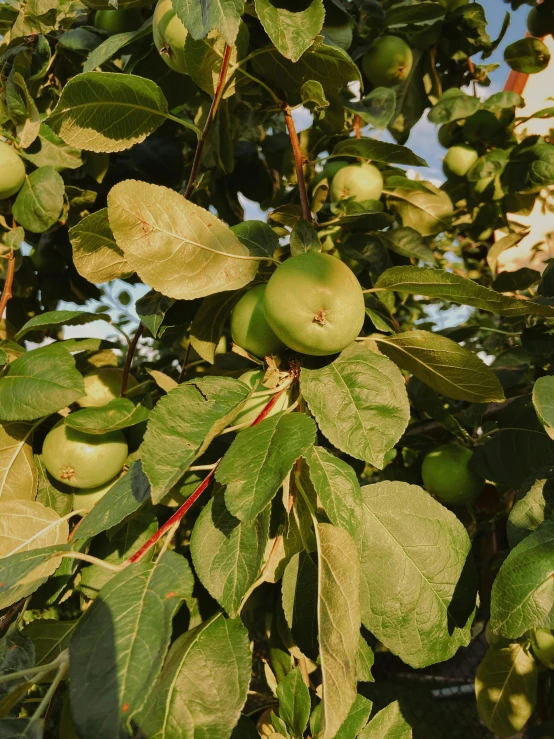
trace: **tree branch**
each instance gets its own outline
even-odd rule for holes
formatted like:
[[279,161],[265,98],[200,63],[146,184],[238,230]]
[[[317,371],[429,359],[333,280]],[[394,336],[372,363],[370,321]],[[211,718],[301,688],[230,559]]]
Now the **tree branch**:
[[184,196],[187,200],[193,192],[205,142],[210,131],[224,89],[226,78],[232,47],[226,44],[225,48],[218,82],[215,94],[205,123],[198,141],[189,178]]
[[312,222],[312,216],[306,186],[303,169],[304,161],[304,156],[301,150],[299,141],[294,122],[289,104],[285,104],[284,109],[285,120],[293,152],[298,185],[303,214],[303,218],[310,223]]
[[15,257],[13,248],[7,256],[8,262],[7,272],[2,294],[0,298],[0,320],[1,320],[9,300],[13,295],[12,290],[15,271]]
[[122,383],[120,397],[125,397],[129,376],[133,356],[139,340],[144,330],[144,324],[140,323],[129,346],[123,371]]

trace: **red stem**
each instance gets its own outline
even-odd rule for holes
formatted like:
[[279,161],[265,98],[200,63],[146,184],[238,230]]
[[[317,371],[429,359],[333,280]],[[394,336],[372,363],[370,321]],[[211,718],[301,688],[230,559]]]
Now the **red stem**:
[[15,271],[15,256],[13,250],[7,255],[8,263],[8,267],[4,286],[0,300],[0,321],[2,318],[9,299],[13,296],[12,292],[13,282]]
[[312,215],[308,198],[303,169],[304,161],[304,156],[301,150],[299,141],[290,107],[287,103],[284,108],[285,121],[290,139],[294,157],[298,185],[303,215],[304,219],[311,223],[312,221]]

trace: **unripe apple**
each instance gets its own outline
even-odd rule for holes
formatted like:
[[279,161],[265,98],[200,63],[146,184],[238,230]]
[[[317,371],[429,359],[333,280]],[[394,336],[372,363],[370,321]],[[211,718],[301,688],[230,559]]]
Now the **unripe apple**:
[[431,451],[424,459],[422,467],[423,482],[427,491],[433,494],[443,503],[455,505],[473,502],[478,497],[484,486],[484,480],[468,466],[473,454],[471,450],[456,444],[445,444]]
[[142,16],[138,7],[124,10],[98,10],[95,14],[94,23],[95,27],[111,34],[117,34],[138,29],[142,23]]
[[368,200],[378,200],[381,196],[383,188],[383,179],[380,171],[374,166],[370,164],[362,164],[364,165],[353,164],[340,169],[333,178],[330,189],[330,195],[332,202],[337,203],[342,200],[352,198],[356,202],[360,202]]
[[26,171],[25,165],[12,146],[0,140],[0,200],[10,198],[18,192],[24,183]]
[[540,662],[548,668],[554,670],[554,631],[549,629],[540,628],[534,630],[532,638],[532,645],[533,653]]
[[[84,377],[85,395],[77,401],[78,405],[82,407],[100,407],[105,405],[116,398],[120,397],[123,375],[123,369],[112,367],[102,367],[87,373]],[[129,374],[127,385],[130,388],[138,384],[135,378]]]
[[270,327],[264,314],[263,305],[263,300],[266,289],[265,283],[255,286],[246,292],[240,299],[233,310],[231,316],[231,335],[234,343],[255,356],[260,358],[277,353],[286,347]]
[[364,74],[374,87],[391,87],[405,81],[408,77],[413,65],[413,54],[411,49],[404,40],[396,36],[387,35],[377,39],[372,46],[365,54],[362,60],[362,67]]
[[471,167],[477,160],[479,156],[477,152],[474,148],[467,145],[456,145],[449,148],[443,160],[445,174],[457,176],[461,177],[465,176]]
[[180,73],[186,74],[186,67],[184,51],[184,46],[188,31],[175,13],[171,0],[159,0],[156,6],[153,17],[153,35],[154,43],[162,58],[171,69]]

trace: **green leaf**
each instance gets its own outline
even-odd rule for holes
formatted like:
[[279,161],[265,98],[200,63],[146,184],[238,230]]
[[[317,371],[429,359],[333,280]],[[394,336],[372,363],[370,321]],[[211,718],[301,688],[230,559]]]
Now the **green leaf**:
[[102,434],[131,427],[147,420],[151,412],[142,402],[136,405],[130,400],[126,398],[116,398],[104,406],[85,408],[69,415],[65,422],[67,426],[88,434]]
[[548,66],[551,56],[549,49],[544,42],[537,38],[531,37],[526,37],[515,42],[507,46],[504,51],[504,60],[510,67],[514,71],[526,74],[533,74],[543,71]]
[[[45,551],[57,545],[66,544],[69,531],[67,521],[60,519],[56,512],[36,501],[24,500],[8,500],[2,503],[2,536],[0,540],[0,555],[3,567],[9,567],[9,561],[13,562],[14,573],[7,575],[3,571],[0,580],[0,609],[5,608],[25,596],[35,591],[56,569],[59,563],[59,559],[51,559],[47,556],[39,560],[27,558],[27,553],[34,550]],[[13,557],[20,557],[26,560],[22,572],[18,572],[18,567]],[[32,567],[26,563],[34,560],[36,564]]]
[[429,121],[437,125],[441,124],[445,124],[452,121],[468,118],[481,108],[481,104],[479,98],[465,93],[461,90],[457,88],[451,88],[444,93],[428,114]]
[[515,502],[508,518],[507,527],[508,540],[512,548],[521,542],[541,524],[546,520],[554,519],[554,470],[550,468],[544,468],[531,476],[533,481],[526,484],[518,491]]
[[190,545],[194,568],[200,580],[210,594],[224,608],[232,619],[238,615],[243,598],[258,576],[263,559],[268,537],[269,516],[266,511],[250,523],[241,522],[228,511],[225,505],[223,491],[219,490],[202,510],[193,529]]
[[150,291],[136,302],[135,309],[141,321],[151,333],[155,339],[160,335],[160,329],[166,314],[174,304],[174,300],[154,291]]
[[477,446],[472,462],[475,469],[487,480],[505,485],[510,489],[517,488],[538,469],[545,465],[554,465],[554,442],[542,431],[524,428],[502,428],[492,435],[484,444]]
[[213,29],[218,30],[226,42],[230,45],[234,44],[238,33],[241,15],[243,11],[243,0],[204,0],[200,3],[196,0],[174,0],[174,9],[178,17],[186,27],[193,39],[202,39]]
[[399,700],[391,703],[377,713],[371,720],[359,735],[359,739],[412,739],[412,729],[407,720],[402,713],[401,706]]
[[22,156],[37,167],[51,166],[58,170],[79,168],[83,163],[80,150],[66,145],[60,137],[55,134],[45,123],[41,123],[38,136],[33,143],[24,150],[20,152]]
[[389,200],[391,208],[399,214],[404,227],[409,227],[417,231],[422,236],[432,236],[449,229],[453,215],[453,205],[447,193],[428,182],[424,182],[427,191],[415,190],[411,187],[397,187],[389,193]]
[[373,651],[362,634],[360,636],[356,660],[356,674],[358,682],[375,682],[371,671],[375,660],[375,656]]
[[192,596],[193,575],[184,557],[168,550],[155,562],[141,562],[129,565],[106,585],[80,620],[70,643],[70,690],[72,711],[79,735],[85,739],[102,736],[106,739],[118,739],[123,733],[127,724],[145,704],[152,685],[160,672],[171,637],[172,619],[181,601]]
[[308,724],[310,713],[311,703],[309,691],[303,680],[302,674],[300,668],[296,667],[281,680],[277,686],[277,695],[279,702],[279,716],[287,725],[292,732],[294,736],[303,736],[305,730]]
[[111,322],[110,316],[82,311],[58,310],[38,314],[25,323],[23,327],[18,331],[14,338],[17,342],[25,335],[31,331],[51,328],[61,325],[82,325],[99,320]]
[[550,376],[546,376],[538,379],[533,388],[533,403],[539,419],[549,437],[554,439],[554,377]]
[[33,433],[36,425],[23,423],[6,423],[0,425],[0,499],[4,502],[11,499],[31,500],[35,498],[37,487],[37,470],[33,462],[33,454],[32,445]]
[[251,659],[248,634],[240,619],[232,620],[219,613],[199,626],[179,636],[172,646],[160,677],[155,686],[149,708],[138,725],[145,735],[154,739],[174,739],[175,735],[183,739],[194,739],[201,736],[229,737],[246,700],[251,674]]
[[36,496],[36,500],[54,511],[60,516],[64,516],[72,511],[74,497],[73,488],[67,487],[56,483],[59,488],[54,485],[45,467],[41,455],[34,455],[34,461],[35,467],[38,474],[38,486]]
[[248,220],[237,224],[231,227],[231,230],[252,255],[273,257],[275,251],[279,246],[279,239],[274,230],[266,223],[262,221],[252,220]]
[[331,156],[346,156],[357,157],[374,162],[400,164],[408,166],[428,166],[427,162],[415,154],[409,149],[403,146],[371,138],[350,138],[337,144],[334,148]]
[[496,375],[477,355],[448,338],[428,331],[414,330],[388,337],[374,336],[381,351],[398,365],[411,373],[441,394],[454,399],[480,403],[493,402],[501,402],[505,399],[502,387]]
[[13,215],[17,222],[26,229],[35,233],[41,233],[45,231],[56,223],[61,214],[64,203],[64,183],[59,173],[51,166],[43,166],[26,176],[23,186],[19,192],[13,206]]
[[2,733],[0,735],[3,739],[43,739],[43,731],[41,722],[32,720],[27,718],[6,718],[2,720],[1,729]]
[[24,353],[10,365],[6,374],[0,380],[0,418],[10,421],[21,420],[33,420],[58,411],[82,397],[85,393],[83,377],[75,368],[75,360],[62,345],[53,344]]
[[214,294],[204,298],[192,322],[190,340],[194,349],[200,357],[213,364],[215,360],[215,354],[217,346],[223,334],[225,324],[234,306],[241,296],[236,290]]
[[361,522],[362,506],[361,490],[355,472],[348,464],[320,446],[312,446],[307,452],[305,456],[309,469],[309,473],[312,484],[318,495],[322,505],[331,522],[336,526],[342,527],[354,537],[356,536]]
[[420,668],[446,660],[453,656],[460,646],[466,646],[471,639],[470,629],[474,614],[476,594],[469,539],[465,529],[457,517],[419,487],[401,482],[382,482],[362,488],[364,511],[360,541],[362,580],[361,590],[362,622],[383,644],[410,666]]
[[554,629],[554,559],[552,555],[554,548],[554,519],[543,523],[514,548],[503,563],[493,583],[491,602],[491,628],[508,638],[516,639],[532,628],[543,627]]
[[152,487],[152,501],[157,504],[181,478],[194,459],[201,455],[212,439],[228,424],[248,395],[249,389],[245,384],[231,378],[219,377],[207,377],[202,379],[182,384],[160,399],[150,416],[142,447],[143,467]]
[[414,229],[410,227],[400,227],[385,234],[378,235],[388,249],[402,256],[419,259],[434,264],[435,260],[433,252],[429,247],[423,237]]
[[507,737],[518,734],[525,725],[533,712],[537,701],[537,663],[523,644],[511,644],[501,649],[489,647],[477,670],[475,685],[478,712],[481,720],[489,730],[498,736]]
[[358,114],[366,125],[370,125],[378,129],[383,130],[387,127],[395,115],[396,105],[396,95],[393,89],[383,87],[379,87],[374,89],[366,96],[358,102],[347,101],[343,101],[346,108]]
[[285,569],[282,580],[282,605],[286,620],[296,644],[303,653],[312,660],[316,660],[318,656],[317,611],[318,597],[318,575],[317,566],[312,557],[307,551],[303,550],[292,556]]
[[[226,44],[220,33],[214,30],[209,33],[206,38],[195,40],[190,34],[186,37],[184,47],[184,56],[187,73],[198,87],[212,97],[216,95]],[[241,22],[237,37],[230,54],[229,63],[231,69],[246,55],[249,43],[249,34],[247,26]],[[236,76],[229,75],[229,81],[226,85],[222,94],[223,99],[230,97],[236,92]]]
[[[59,544],[38,549],[23,550],[9,556],[0,557],[0,610],[5,608],[38,589],[57,568],[59,561],[58,554],[72,548],[68,545]],[[54,559],[54,564],[50,561]]]
[[225,502],[228,509],[232,514],[245,523],[250,523],[263,511],[273,498],[297,459],[302,456],[315,439],[316,429],[313,420],[304,414],[289,414],[282,412],[268,418],[256,425],[239,432],[224,457],[216,472],[216,481],[226,485]]
[[349,714],[336,735],[335,739],[349,739],[360,736],[360,732],[367,723],[372,707],[372,702],[364,696],[357,694],[356,698],[353,704]]
[[[48,664],[56,659],[69,645],[70,639],[77,625],[77,621],[62,621],[45,618],[39,618],[27,624],[22,630],[23,635],[32,640],[35,650],[35,665],[38,666]],[[47,681],[51,681],[57,672],[53,670],[42,680]]]
[[387,27],[417,23],[433,20],[444,17],[445,13],[444,6],[436,2],[420,2],[416,5],[404,6],[395,7],[388,9],[386,16],[387,20]]
[[379,289],[421,295],[455,303],[469,305],[496,314],[512,317],[533,315],[554,316],[554,307],[544,304],[535,303],[531,300],[523,300],[502,295],[471,280],[447,271],[424,267],[400,266],[388,269],[378,279],[375,286]]
[[130,74],[101,72],[85,72],[72,77],[64,87],[56,107],[47,120],[48,126],[68,144],[85,150],[97,152],[115,152],[124,150],[142,141],[165,121],[167,113],[167,101],[158,85],[151,80]]
[[109,36],[106,40],[94,49],[88,56],[83,67],[83,72],[91,72],[113,57],[118,51],[133,42],[150,35],[152,31],[152,18],[147,19],[138,30],[127,31]]
[[321,247],[320,241],[316,230],[309,222],[302,218],[297,221],[293,227],[290,237],[290,248],[292,256],[310,251],[319,251]]
[[554,153],[550,144],[547,144],[540,140],[536,143],[529,145],[529,141],[533,142],[533,137],[530,137],[511,150],[509,160],[501,176],[501,184],[511,193],[538,193],[541,189],[554,183]]
[[321,523],[316,526],[319,565],[318,592],[318,614],[320,657],[322,680],[322,724],[321,739],[333,739],[348,715],[356,698],[356,658],[360,629],[360,563],[356,544],[347,532],[330,524]]
[[131,274],[133,271],[127,262],[123,253],[116,243],[108,221],[108,211],[106,207],[84,218],[75,226],[69,229],[69,236],[73,249],[73,261],[79,274],[92,283],[99,284],[106,282]]
[[409,405],[404,380],[401,373],[391,361],[357,342],[346,349],[330,364],[318,370],[310,370],[304,367],[301,371],[301,387],[303,395],[323,434],[340,450],[382,469],[386,452],[394,446],[405,430],[410,416]]
[[325,9],[322,0],[312,0],[297,10],[290,11],[285,7],[277,7],[269,0],[255,0],[255,8],[259,19],[264,29],[279,52],[293,62],[297,62],[302,55],[312,44],[316,35],[321,31],[325,16]]
[[116,482],[84,518],[75,533],[77,539],[87,539],[116,526],[135,511],[150,498],[150,484],[142,469],[142,464],[139,459],[133,464],[128,472]]
[[296,63],[290,61],[285,58],[273,47],[268,47],[267,53],[255,57],[252,61],[255,71],[267,81],[282,89],[299,92],[304,84],[309,81],[319,82],[326,93],[339,90],[350,82],[361,81],[361,77],[359,69],[345,51],[338,47],[321,44],[306,51]]
[[258,262],[225,224],[208,211],[184,199],[182,195],[168,188],[132,180],[126,180],[113,187],[108,196],[109,221],[117,243],[131,267],[147,285],[169,297],[188,300],[228,290],[236,290],[248,284],[257,272]]

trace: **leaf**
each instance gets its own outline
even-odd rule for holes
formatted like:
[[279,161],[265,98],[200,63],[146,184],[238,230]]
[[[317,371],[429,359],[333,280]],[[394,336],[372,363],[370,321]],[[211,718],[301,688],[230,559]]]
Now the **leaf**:
[[475,575],[470,552],[470,539],[458,518],[419,487],[401,482],[381,482],[362,488],[364,511],[359,542],[361,557],[361,594],[362,622],[384,645],[411,667],[420,668],[450,659],[460,647],[469,644],[476,597]]
[[304,84],[309,81],[319,82],[326,93],[339,90],[350,82],[361,81],[361,77],[359,69],[345,51],[338,47],[321,44],[306,51],[296,63],[290,61],[285,58],[273,47],[268,47],[267,53],[255,57],[252,61],[255,71],[277,87],[299,93]]
[[248,220],[237,224],[231,227],[231,230],[239,240],[249,251],[252,255],[273,257],[275,251],[279,246],[279,239],[274,230],[266,222],[255,220]]
[[202,510],[193,529],[190,545],[194,568],[201,582],[215,600],[224,608],[231,618],[238,616],[243,597],[258,576],[262,562],[268,537],[269,515],[265,512],[249,524],[239,521],[226,509],[223,492],[219,490]]
[[[22,631],[23,635],[32,640],[35,651],[35,666],[46,665],[55,660],[69,645],[70,639],[77,625],[78,621],[61,621],[53,619],[43,618],[39,618],[25,625]],[[42,680],[51,682],[57,670],[53,670]]]
[[533,403],[539,419],[549,437],[554,440],[554,377],[550,376],[546,376],[538,379],[533,388]]
[[38,136],[33,143],[24,150],[20,152],[22,156],[37,167],[51,166],[58,170],[79,168],[83,163],[80,150],[66,145],[60,137],[55,134],[45,123],[41,123]]
[[532,482],[525,485],[518,491],[515,502],[508,518],[507,527],[507,533],[510,546],[513,548],[522,541],[542,523],[546,520],[554,519],[554,470],[550,468],[543,468],[532,475]]
[[164,373],[157,370],[149,369],[147,367],[147,372],[153,379],[158,387],[167,392],[174,389],[180,385],[175,380]]
[[116,243],[108,221],[108,211],[106,207],[84,218],[75,226],[69,229],[69,236],[73,249],[73,261],[79,274],[87,280],[96,284],[101,284],[130,274],[134,272],[127,262],[123,253]]
[[[216,95],[226,46],[225,41],[219,32],[212,30],[205,39],[195,40],[190,34],[186,37],[184,47],[184,57],[187,73],[198,87],[212,97]],[[249,43],[249,33],[246,25],[241,22],[235,43],[232,47],[229,59],[229,63],[231,70],[247,52]],[[236,76],[230,73],[222,95],[223,99],[230,97],[236,93]]]
[[126,398],[116,398],[104,406],[85,408],[70,414],[66,419],[65,424],[70,427],[87,434],[102,434],[131,427],[147,420],[151,411],[144,405],[140,403],[136,405],[130,400]]
[[175,0],[174,9],[178,17],[186,27],[193,39],[202,39],[213,29],[218,30],[229,45],[234,45],[238,33],[241,15],[243,10],[243,0],[203,0],[199,4],[198,0]]
[[43,166],[26,176],[25,181],[13,205],[13,215],[17,222],[26,229],[35,233],[42,233],[55,224],[60,217],[64,203],[64,183],[59,173],[51,166]]
[[144,470],[152,486],[152,502],[157,504],[181,478],[194,459],[204,451],[210,442],[227,424],[247,397],[250,390],[245,384],[231,378],[219,377],[208,377],[182,384],[159,400],[150,416],[142,448]]
[[429,247],[424,239],[415,229],[408,227],[399,227],[385,234],[378,234],[387,248],[396,253],[406,257],[419,259],[434,264],[435,261],[433,252]]
[[543,627],[554,629],[554,559],[552,555],[554,548],[554,519],[541,524],[512,550],[502,565],[493,583],[491,599],[491,628],[507,638],[516,639],[532,628]]
[[116,482],[84,518],[79,525],[75,532],[76,538],[81,539],[87,539],[116,526],[135,511],[150,498],[150,484],[142,469],[142,464],[139,459],[133,464],[128,472]]
[[367,723],[372,707],[372,701],[359,694],[358,693],[349,714],[336,735],[335,739],[351,739],[351,737],[356,737],[361,736],[360,732]]
[[216,481],[226,485],[225,502],[229,512],[245,523],[251,523],[272,500],[295,462],[315,440],[316,429],[313,420],[304,414],[289,414],[282,412],[268,418],[254,426],[239,432],[224,457],[216,472]]
[[417,5],[393,7],[387,10],[387,27],[417,23],[433,20],[444,17],[445,13],[445,8],[436,2],[419,2]]
[[194,739],[199,736],[229,738],[246,699],[251,675],[251,659],[248,634],[240,619],[230,620],[220,612],[199,626],[179,636],[172,646],[160,677],[154,688],[153,698],[147,711],[138,725],[145,735],[154,739],[173,739],[176,735],[182,739]]
[[32,442],[33,434],[36,425],[21,423],[8,423],[0,425],[0,497],[3,503],[9,499],[34,500],[36,494],[38,475],[33,460]]
[[64,516],[71,512],[72,509],[74,496],[73,489],[62,485],[62,490],[58,489],[53,483],[45,468],[41,455],[34,455],[34,461],[35,467],[38,474],[38,487],[36,495],[36,500],[54,511],[60,516]]
[[307,551],[303,550],[292,556],[285,569],[282,580],[282,605],[286,620],[298,648],[308,657],[313,660],[317,659],[319,650],[318,645],[317,611],[318,597],[318,575],[317,566],[312,557]]
[[395,115],[396,103],[396,95],[393,89],[383,87],[379,87],[374,89],[366,96],[358,102],[344,101],[345,108],[358,114],[366,125],[370,125],[378,129],[383,130],[387,127]]
[[300,381],[303,395],[323,434],[340,450],[382,469],[386,452],[393,447],[402,435],[408,423],[410,412],[404,379],[392,361],[355,342],[346,349],[330,364],[318,370],[302,368]]
[[379,278],[375,286],[382,290],[391,290],[402,293],[410,293],[471,306],[493,313],[510,317],[515,317],[533,314],[547,316],[554,316],[554,308],[548,305],[536,303],[530,300],[523,300],[502,295],[471,280],[443,270],[424,267],[401,266],[388,269]]
[[335,525],[343,528],[355,537],[361,522],[362,506],[361,490],[355,472],[348,464],[320,446],[312,446],[305,455],[309,470],[309,475],[312,483],[331,522]]
[[500,402],[504,400],[504,392],[496,375],[477,355],[448,338],[428,331],[413,330],[389,337],[379,336],[374,337],[380,350],[402,368],[410,372],[439,393],[454,399],[480,403],[493,402]]
[[303,680],[300,668],[296,667],[281,680],[277,686],[277,695],[279,702],[279,717],[285,722],[292,732],[294,736],[303,736],[305,730],[308,724],[310,715],[311,701],[309,691]]
[[426,161],[415,154],[409,149],[403,146],[371,138],[361,138],[359,139],[349,138],[337,144],[334,148],[331,156],[346,156],[357,157],[368,160],[373,162],[402,164],[408,166],[429,166]]
[[497,736],[508,737],[518,733],[524,727],[534,710],[537,698],[537,664],[523,644],[512,644],[500,649],[490,646],[477,670],[475,685],[477,708],[481,721]]
[[103,72],[86,72],[76,75],[67,82],[54,110],[47,119],[48,126],[68,144],[85,150],[97,152],[115,152],[124,150],[142,141],[165,121],[167,114],[167,101],[158,85],[151,80],[130,74]]
[[10,421],[21,420],[33,420],[58,411],[82,397],[85,393],[83,377],[75,368],[75,359],[62,345],[54,344],[35,349],[22,355],[11,364],[6,373],[0,380],[0,418]]
[[526,37],[508,45],[504,51],[504,60],[510,67],[514,71],[526,74],[533,74],[543,71],[548,66],[551,56],[549,49],[544,42],[537,38],[531,37]]
[[184,557],[167,550],[156,562],[141,562],[129,565],[106,585],[80,620],[70,643],[70,691],[72,712],[78,733],[84,739],[98,737],[119,739],[126,725],[137,713],[147,700],[150,688],[160,672],[171,637],[172,619],[181,601],[191,596],[193,584],[192,572]]
[[359,739],[412,739],[412,729],[403,714],[399,700],[391,703],[377,713],[362,731],[359,735]]
[[215,360],[216,349],[223,333],[224,326],[234,306],[242,295],[234,291],[213,294],[204,298],[192,322],[190,340],[194,349],[201,358],[213,364]]
[[554,465],[554,442],[544,433],[534,429],[505,428],[499,430],[484,443],[475,449],[472,465],[476,471],[489,481],[505,485],[510,489],[517,488],[531,475],[538,469],[545,465]]
[[453,205],[447,193],[428,182],[424,182],[427,192],[404,187],[395,188],[389,195],[391,208],[397,212],[401,219],[404,227],[410,227],[417,231],[422,236],[432,236],[449,229],[453,215]]
[[[15,554],[24,557],[31,550],[42,550],[67,542],[69,530],[67,521],[62,520],[53,510],[36,501],[24,500],[7,500],[2,503],[2,516],[0,520],[0,556],[3,566],[7,567]],[[57,568],[60,560],[44,558],[29,569],[24,568],[23,574],[19,575],[15,564],[7,579],[5,571],[0,574],[0,609],[5,608],[25,596],[35,591]],[[11,583],[16,584],[12,589]]]
[[166,314],[175,302],[174,300],[154,291],[150,291],[137,301],[135,307],[138,315],[142,322],[150,332],[155,339],[160,335],[160,329]]
[[325,9],[322,0],[312,0],[294,12],[283,7],[275,7],[270,0],[255,0],[255,8],[259,19],[264,29],[279,52],[293,62],[297,62],[302,55],[311,45],[315,37],[321,30],[325,16]]
[[167,188],[133,180],[126,180],[113,187],[108,196],[109,221],[117,242],[131,267],[147,285],[169,297],[188,300],[228,290],[236,290],[248,284],[256,274],[258,263],[228,227],[208,211],[186,200],[178,193]]
[[6,718],[2,720],[0,737],[3,739],[43,739],[43,731],[41,722],[32,720],[27,718]]
[[99,320],[111,322],[110,316],[82,311],[60,310],[55,310],[38,314],[25,323],[23,327],[18,331],[14,338],[17,342],[24,336],[31,331],[46,329],[62,325],[82,325]]
[[433,106],[428,115],[429,121],[437,125],[449,123],[449,122],[470,117],[482,107],[479,98],[468,94],[457,88],[451,88],[443,94],[438,102]]
[[83,72],[91,72],[113,57],[118,51],[131,43],[147,36],[152,32],[152,19],[150,18],[144,22],[138,30],[133,30],[115,34],[110,36],[93,50],[88,56],[83,67]]
[[309,222],[302,218],[297,221],[293,227],[290,237],[290,248],[292,256],[310,251],[319,251],[321,246],[318,235],[315,229]]
[[375,660],[375,656],[373,651],[362,634],[360,636],[356,660],[356,674],[358,682],[375,682],[372,673],[372,669]]
[[320,656],[322,679],[322,724],[321,739],[333,739],[349,713],[356,698],[356,658],[360,628],[360,564],[356,544],[347,532],[330,524],[318,523],[316,528],[319,568],[318,593],[318,613]]

